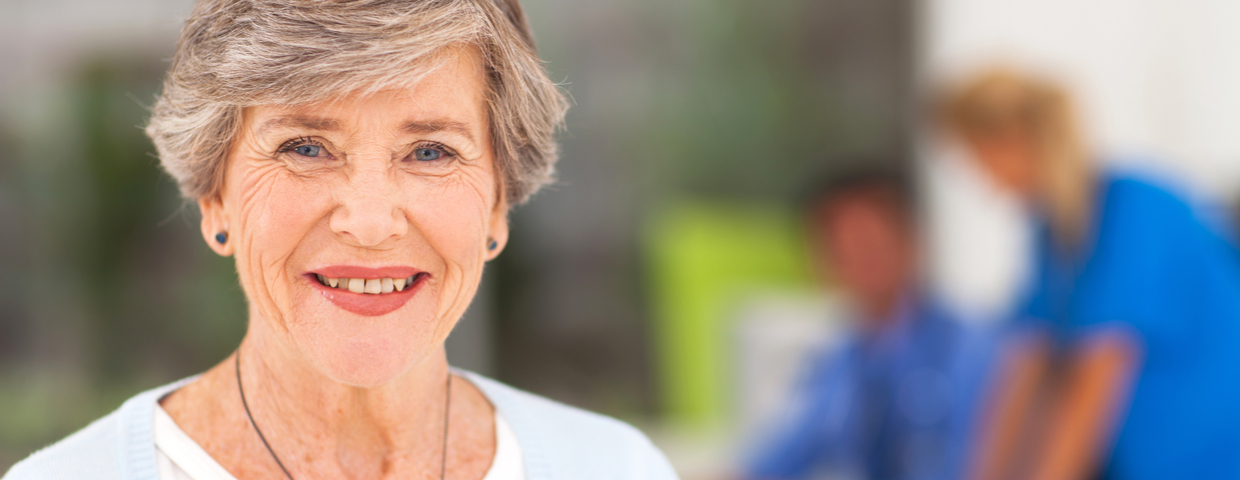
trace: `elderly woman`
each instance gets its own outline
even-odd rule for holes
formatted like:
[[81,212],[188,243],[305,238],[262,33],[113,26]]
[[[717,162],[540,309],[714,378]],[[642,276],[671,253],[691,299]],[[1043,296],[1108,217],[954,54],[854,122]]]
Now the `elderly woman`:
[[249,307],[249,329],[237,352],[202,375],[138,395],[105,418],[14,466],[5,479],[270,479],[274,478],[527,479],[675,479],[663,455],[640,432],[615,420],[576,410],[448,366],[443,343],[476,293],[485,263],[502,252],[508,237],[507,213],[550,179],[557,153],[553,135],[567,108],[564,97],[543,71],[517,0],[373,0],[326,2],[290,0],[200,0],[185,26],[148,130],[165,168],[201,209],[203,237],[217,254],[233,257]]

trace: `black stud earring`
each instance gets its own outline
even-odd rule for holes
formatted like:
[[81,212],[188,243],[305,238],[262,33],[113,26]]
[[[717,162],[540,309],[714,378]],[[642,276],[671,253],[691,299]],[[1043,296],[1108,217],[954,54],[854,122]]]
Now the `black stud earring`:
[[228,236],[226,232],[220,232],[215,235],[215,239],[218,243],[222,245],[226,243],[228,238]]
[[489,251],[490,250],[494,250],[498,247],[498,243],[494,239],[490,239],[488,246]]

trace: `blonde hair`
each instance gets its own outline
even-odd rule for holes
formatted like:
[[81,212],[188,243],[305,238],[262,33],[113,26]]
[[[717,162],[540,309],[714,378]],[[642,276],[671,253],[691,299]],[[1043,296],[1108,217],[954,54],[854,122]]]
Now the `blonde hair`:
[[950,128],[966,139],[977,139],[1014,133],[1030,139],[1039,160],[1039,200],[1046,209],[1057,240],[1070,246],[1081,238],[1090,219],[1094,178],[1088,152],[1081,134],[1072,100],[1065,89],[1050,81],[1004,68],[996,68],[976,76],[945,93],[939,106],[939,113]]
[[487,109],[500,184],[509,205],[518,205],[553,178],[558,149],[553,135],[562,124],[568,104],[562,91],[549,79],[537,55],[530,30],[518,0],[364,0],[342,1],[284,0],[199,0],[186,22],[146,132],[155,145],[163,168],[176,180],[183,196],[193,199],[219,195],[225,157],[238,130],[243,108],[260,105],[293,105],[320,102],[338,96],[411,86],[443,59],[447,49],[468,44],[480,50],[488,73]]

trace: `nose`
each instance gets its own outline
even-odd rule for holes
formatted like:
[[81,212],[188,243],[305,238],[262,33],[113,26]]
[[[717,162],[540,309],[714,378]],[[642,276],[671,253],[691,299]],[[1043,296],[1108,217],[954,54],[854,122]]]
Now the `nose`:
[[335,195],[339,205],[330,216],[330,228],[350,243],[363,247],[379,247],[399,239],[408,233],[409,225],[400,202],[399,190],[393,177],[387,168],[378,168],[355,169],[350,173],[347,185],[343,185]]

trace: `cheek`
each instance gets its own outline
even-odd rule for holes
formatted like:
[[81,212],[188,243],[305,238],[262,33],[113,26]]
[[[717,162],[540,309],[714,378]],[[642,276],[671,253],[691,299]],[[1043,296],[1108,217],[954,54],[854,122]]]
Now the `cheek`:
[[492,206],[494,183],[489,175],[483,174],[477,166],[474,171],[466,170],[452,176],[455,178],[434,179],[406,189],[411,192],[406,210],[415,226],[437,252],[442,255],[445,262],[464,268],[480,268],[490,212]]
[[[324,212],[330,209],[330,189],[323,185],[294,178],[285,172],[273,171],[252,182],[249,189],[252,194],[244,203],[245,217],[252,224],[246,226],[255,233],[255,243],[262,242],[260,251],[265,255],[269,252],[279,255],[289,253],[315,224],[324,217]],[[277,247],[272,251],[268,247]]]
[[256,241],[261,241],[271,246],[284,245],[289,246],[297,244],[317,221],[323,218],[323,211],[327,210],[330,203],[330,196],[323,193],[331,190],[320,187],[313,188],[309,183],[290,178],[287,174],[271,174],[264,182],[256,182],[254,190],[255,194],[245,203],[247,219],[252,223],[251,227],[257,236]]
[[273,169],[256,172],[242,184],[240,203],[243,225],[239,225],[242,243],[238,245],[237,256],[239,272],[243,278],[249,278],[254,285],[249,285],[258,301],[269,299],[281,310],[287,309],[290,301],[287,285],[296,273],[288,270],[290,258],[308,236],[314,225],[324,218],[324,212],[330,210],[330,198],[323,194],[327,190],[291,176],[287,172]]
[[988,149],[980,149],[977,154],[983,166],[1002,186],[1019,191],[1023,190],[1031,181],[1036,174],[1036,161],[1022,151],[1009,148],[992,148]]
[[476,167],[466,166],[450,177],[430,180],[413,195],[407,210],[414,225],[443,262],[439,278],[431,283],[436,293],[435,315],[442,323],[439,334],[446,335],[469,305],[480,281],[485,260],[485,245],[493,196],[493,181]]
[[1006,181],[1011,175],[1011,171],[1012,163],[1004,151],[988,151],[984,150],[979,153],[979,158],[984,169],[990,174],[997,177],[1001,181]]

